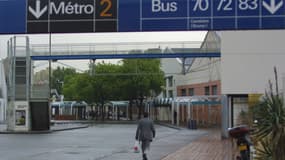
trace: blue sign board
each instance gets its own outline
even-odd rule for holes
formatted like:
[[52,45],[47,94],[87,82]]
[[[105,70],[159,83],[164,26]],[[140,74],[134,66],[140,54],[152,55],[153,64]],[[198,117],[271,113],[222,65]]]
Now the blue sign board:
[[0,33],[4,34],[13,33],[24,33],[26,32],[25,27],[26,29],[26,0],[9,0],[3,1],[5,0],[0,0]]
[[83,0],[0,0],[0,34],[27,33],[47,33],[90,32],[119,32],[142,31],[179,31],[202,30],[228,30],[251,29],[285,29],[285,0]]

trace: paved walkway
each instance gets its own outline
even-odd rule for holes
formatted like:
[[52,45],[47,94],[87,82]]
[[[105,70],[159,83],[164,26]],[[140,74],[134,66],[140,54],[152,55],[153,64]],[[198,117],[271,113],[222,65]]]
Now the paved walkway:
[[[0,134],[0,150],[1,160],[80,160],[142,160],[142,156],[141,153],[134,153],[133,149],[135,132],[137,127],[137,124],[94,124],[87,128],[63,131],[61,132],[54,132],[51,134]],[[166,156],[174,152],[196,140],[197,138],[207,134],[207,131],[201,130],[175,129],[159,125],[155,125],[157,133],[157,135],[151,146],[151,150],[148,152],[149,160],[161,160]]]
[[210,133],[192,142],[188,145],[167,156],[161,160],[232,160],[233,158],[232,154],[233,156],[232,145],[231,140],[227,139],[228,140],[222,140],[221,137],[221,131],[219,130],[211,130]]
[[[182,130],[181,132],[173,133],[174,137],[180,138],[180,136],[184,136],[187,135],[187,140],[190,142],[185,142],[184,147],[180,146],[175,147],[171,146],[171,149],[167,150],[167,148],[164,143],[164,145],[161,143],[165,142],[169,143],[169,136],[162,136],[157,138],[156,142],[152,144],[152,150],[153,152],[151,158],[158,160],[233,160],[233,152],[232,150],[233,146],[231,140],[228,139],[224,140],[221,139],[221,131],[217,129],[215,130],[203,130],[190,132],[186,130]],[[53,125],[50,129],[55,131],[62,130],[78,128],[82,127],[82,125],[84,129],[87,126],[80,124],[72,124],[66,123],[68,124]],[[128,152],[124,154],[120,152],[120,154],[116,153],[115,157],[109,156],[104,159],[114,159],[112,158],[121,159],[125,159],[128,157],[130,158],[130,153]],[[202,135],[199,139],[193,140],[195,136],[190,136],[191,134],[196,135]],[[161,156],[164,158],[159,158],[165,151],[169,152],[167,156]],[[171,143],[178,142],[182,144],[178,139],[171,141]],[[0,130],[3,129],[5,125],[1,124],[0,126]],[[163,146],[163,153],[160,146]],[[158,155],[153,153],[162,153]],[[93,128],[89,128],[90,131]],[[168,137],[166,141],[165,137]],[[81,132],[80,130],[76,132]],[[130,159],[135,159],[133,157]],[[98,133],[98,130],[95,131]],[[136,156],[135,154],[131,155]],[[179,137],[178,134],[179,133]]]

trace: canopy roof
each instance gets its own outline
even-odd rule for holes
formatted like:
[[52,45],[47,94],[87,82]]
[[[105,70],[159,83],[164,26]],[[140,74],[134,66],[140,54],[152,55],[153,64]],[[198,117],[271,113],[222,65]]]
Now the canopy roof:
[[183,96],[174,98],[173,101],[175,103],[191,103],[193,105],[217,105],[221,104],[221,96],[217,96],[213,95],[214,96]]
[[127,101],[110,101],[109,103],[113,106],[126,106],[126,108],[129,104],[129,102]]

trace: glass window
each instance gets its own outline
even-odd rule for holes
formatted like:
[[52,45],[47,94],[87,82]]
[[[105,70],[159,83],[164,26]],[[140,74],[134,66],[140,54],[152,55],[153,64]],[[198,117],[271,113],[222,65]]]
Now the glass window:
[[210,87],[208,86],[204,88],[204,94],[206,95],[210,95]]
[[187,96],[186,89],[181,89],[181,96]]
[[172,87],[173,85],[173,77],[168,77],[168,87]]
[[217,85],[213,85],[212,88],[212,95],[218,95],[218,90]]
[[194,88],[190,88],[188,89],[189,95],[190,96],[194,96]]
[[174,91],[170,90],[168,92],[168,97],[172,97],[171,98],[173,97],[173,92]]
[[166,95],[166,91],[163,91],[163,96],[165,99]]

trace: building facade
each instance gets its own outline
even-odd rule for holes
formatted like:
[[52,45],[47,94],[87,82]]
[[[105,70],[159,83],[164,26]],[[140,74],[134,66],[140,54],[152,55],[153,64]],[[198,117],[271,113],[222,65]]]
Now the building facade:
[[[165,98],[170,98],[175,99],[176,97],[187,96],[200,96],[221,95],[221,70],[220,68],[221,58],[188,58],[184,59],[161,59],[162,66],[162,70],[166,73],[165,79],[166,85],[163,96]],[[207,105],[204,106],[194,106],[193,111],[191,111],[196,113],[191,117],[200,121],[198,122],[204,123],[204,124],[210,121],[210,118],[216,124],[221,124],[221,106],[211,106],[211,108]],[[205,36],[198,49],[205,52],[213,50],[220,50],[220,39],[216,32],[208,32]],[[187,124],[187,117],[190,117],[186,114],[187,110],[187,105],[180,107],[179,118],[180,124]],[[173,52],[179,49],[172,48]],[[174,118],[171,114],[170,117]],[[191,52],[190,50],[187,52]]]
[[274,82],[274,67],[277,68],[279,91],[284,93],[285,65],[284,61],[285,59],[285,46],[284,44],[285,30],[255,30],[253,31],[234,31],[220,32],[221,40],[221,53],[222,59],[221,66],[222,70],[221,75],[222,87],[222,94],[224,95],[223,110],[223,136],[227,138],[227,128],[235,126],[239,124],[238,117],[242,111],[246,112],[253,100],[258,101],[258,96],[264,94],[266,90],[269,90],[269,80]]

